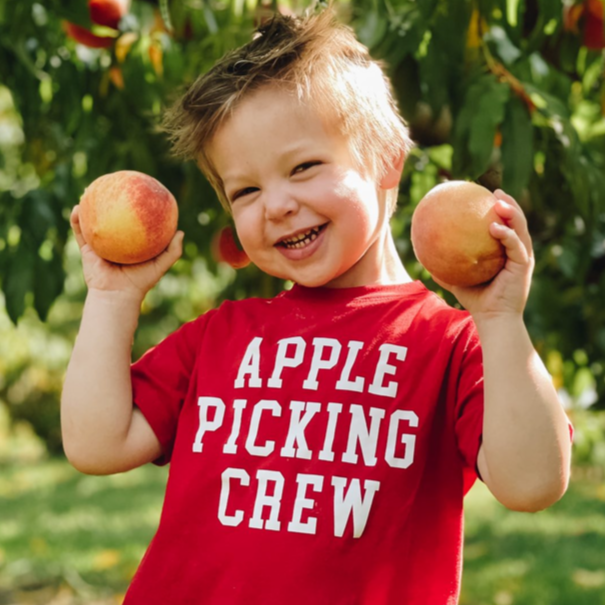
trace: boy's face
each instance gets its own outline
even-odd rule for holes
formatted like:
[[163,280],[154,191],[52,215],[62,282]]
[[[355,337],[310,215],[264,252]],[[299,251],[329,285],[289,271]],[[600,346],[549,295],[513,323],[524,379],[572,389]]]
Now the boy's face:
[[363,175],[355,168],[346,139],[326,124],[314,110],[283,90],[265,87],[243,100],[232,116],[217,132],[208,148],[209,156],[222,180],[227,197],[231,205],[238,236],[251,261],[266,273],[307,286],[349,287],[380,283],[383,274],[384,254],[389,226],[384,195],[379,196],[380,186],[369,176]]

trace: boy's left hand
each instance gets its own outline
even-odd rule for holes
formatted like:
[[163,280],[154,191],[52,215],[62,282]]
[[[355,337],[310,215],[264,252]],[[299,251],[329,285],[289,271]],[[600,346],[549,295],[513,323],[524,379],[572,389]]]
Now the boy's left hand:
[[498,199],[494,209],[505,224],[491,223],[489,233],[503,244],[507,258],[504,266],[491,282],[472,287],[456,287],[433,278],[435,282],[453,293],[461,304],[472,314],[475,319],[512,315],[522,315],[528,298],[532,274],[535,263],[531,240],[525,216],[519,204],[510,196],[499,189],[493,192]]

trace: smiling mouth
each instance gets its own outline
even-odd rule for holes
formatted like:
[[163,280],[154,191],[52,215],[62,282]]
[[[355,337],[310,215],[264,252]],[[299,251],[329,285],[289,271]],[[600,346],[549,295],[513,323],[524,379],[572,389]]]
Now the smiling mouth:
[[276,245],[289,249],[296,249],[303,248],[317,238],[320,233],[324,230],[327,225],[327,223],[311,229],[310,229],[293,237],[279,241]]

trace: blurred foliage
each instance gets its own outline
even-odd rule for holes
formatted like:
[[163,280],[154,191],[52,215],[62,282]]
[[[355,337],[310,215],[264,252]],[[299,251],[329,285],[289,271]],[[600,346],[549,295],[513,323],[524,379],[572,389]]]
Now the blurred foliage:
[[[301,13],[310,1],[216,0],[133,0],[115,29],[92,24],[86,0],[0,0],[0,284],[8,316],[18,329],[0,321],[0,401],[16,420],[26,418],[54,451],[59,451],[57,413],[60,384],[77,328],[85,291],[76,248],[69,232],[69,213],[86,186],[101,174],[130,168],[155,176],[174,193],[179,203],[179,226],[186,234],[183,257],[145,300],[134,352],[134,358],[177,326],[227,298],[274,295],[284,285],[251,266],[237,272],[211,258],[211,238],[230,221],[196,166],[171,160],[166,141],[155,127],[163,110],[190,83],[228,49],[248,41],[254,26],[277,10]],[[472,179],[492,189],[502,187],[517,198],[525,210],[534,242],[537,263],[526,319],[533,340],[570,407],[605,407],[605,66],[602,0],[352,0],[334,3],[343,20],[351,23],[375,57],[384,60],[417,147],[408,158],[402,182],[399,209],[391,222],[397,245],[409,273],[439,291],[414,257],[408,240],[413,208],[430,188],[445,178]],[[108,48],[88,48],[66,35],[65,20],[110,38]]]
[[[604,480],[605,478],[605,412],[601,411],[598,412],[576,411],[571,413],[571,419],[575,427],[574,436],[574,444],[573,459],[576,469],[592,467],[596,471],[600,472]],[[605,514],[605,507],[603,511]]]
[[602,0],[580,2],[553,0],[428,0],[424,2],[363,0],[353,3],[355,25],[361,40],[389,65],[403,114],[418,145],[407,162],[401,189],[400,210],[393,223],[401,253],[411,273],[418,276],[409,242],[409,227],[413,209],[424,194],[442,179],[473,179],[492,190],[501,187],[515,197],[525,210],[533,240],[536,262],[532,291],[525,317],[532,339],[559,387],[564,388],[572,403],[605,407],[605,224],[605,68],[603,8]]

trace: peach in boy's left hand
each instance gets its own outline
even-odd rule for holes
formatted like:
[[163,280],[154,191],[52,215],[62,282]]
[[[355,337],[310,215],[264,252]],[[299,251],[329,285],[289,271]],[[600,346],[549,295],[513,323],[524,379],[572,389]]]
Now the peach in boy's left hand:
[[461,287],[453,286],[433,278],[440,285],[453,293],[461,304],[472,314],[475,320],[512,315],[522,315],[528,298],[534,264],[534,258],[531,237],[528,230],[527,220],[520,206],[512,197],[500,190],[495,190],[494,195],[499,199],[493,207],[504,224],[492,223],[489,228],[490,234],[501,242],[505,249],[507,258],[504,266],[492,281],[486,284],[470,287]]

